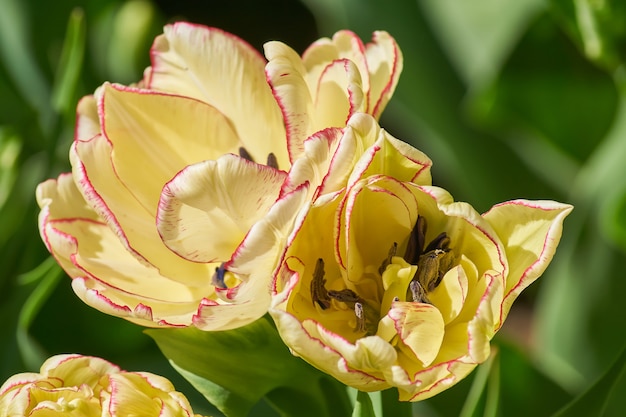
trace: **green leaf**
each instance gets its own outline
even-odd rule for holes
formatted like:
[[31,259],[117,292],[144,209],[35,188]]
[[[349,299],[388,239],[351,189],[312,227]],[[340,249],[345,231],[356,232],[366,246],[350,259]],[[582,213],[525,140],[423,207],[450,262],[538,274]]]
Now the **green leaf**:
[[47,358],[48,354],[44,351],[36,340],[30,336],[29,329],[35,318],[50,295],[51,295],[63,274],[62,270],[56,263],[54,257],[49,257],[45,262],[30,272],[21,276],[21,281],[25,284],[38,280],[40,281],[37,286],[26,300],[19,314],[16,335],[18,346],[23,360],[27,367],[35,369]]
[[585,392],[561,410],[554,415],[554,417],[576,417],[580,416],[591,417],[603,417],[607,408],[610,397],[626,370],[626,346],[617,359],[605,374]]
[[83,63],[86,32],[84,18],[84,14],[82,9],[77,8],[72,11],[70,16],[66,35],[63,46],[61,58],[58,67],[52,93],[53,107],[62,114],[69,115],[74,113],[75,104],[75,95],[80,78]]
[[365,392],[359,391],[357,395],[354,409],[351,417],[376,417],[374,410],[373,404],[369,394]]
[[494,362],[498,363],[499,359],[498,350],[493,347],[491,355],[487,361],[479,366],[469,393],[460,414],[460,417],[471,417],[480,415],[479,412],[480,401],[486,388],[488,383],[492,378],[492,372],[499,372],[498,366],[494,366]]
[[290,354],[270,320],[266,317],[248,325],[231,331],[204,332],[195,328],[147,330],[164,354],[182,375],[227,417],[244,417],[258,401],[264,398],[284,416],[348,416],[351,409],[344,386]]
[[610,71],[613,72],[626,62],[626,3],[621,0],[552,0],[551,4],[567,30],[573,38],[577,42],[588,58]]

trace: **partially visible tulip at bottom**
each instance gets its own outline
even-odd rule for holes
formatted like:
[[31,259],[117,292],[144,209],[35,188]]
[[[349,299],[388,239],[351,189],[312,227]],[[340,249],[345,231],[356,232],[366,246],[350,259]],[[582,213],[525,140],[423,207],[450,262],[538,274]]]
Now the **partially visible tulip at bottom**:
[[101,358],[78,355],[58,355],[50,358],[41,366],[40,373],[20,373],[9,378],[0,388],[0,417],[28,416],[35,417],[71,416],[90,417],[117,417],[138,416],[153,417],[180,417],[201,416],[194,413],[188,401],[184,395],[176,391],[170,381],[163,377],[145,372],[125,372],[117,366]]

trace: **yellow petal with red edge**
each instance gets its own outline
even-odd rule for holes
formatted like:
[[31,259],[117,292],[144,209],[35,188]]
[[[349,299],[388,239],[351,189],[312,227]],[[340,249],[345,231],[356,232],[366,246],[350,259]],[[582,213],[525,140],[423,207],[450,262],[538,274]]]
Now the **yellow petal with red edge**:
[[281,109],[284,120],[287,138],[287,145],[290,159],[292,163],[302,156],[304,149],[303,141],[314,132],[312,125],[314,121],[313,116],[314,104],[313,100],[314,90],[305,82],[306,71],[298,54],[288,46],[280,42],[267,42],[264,46],[265,55],[269,61],[266,66],[267,81],[271,87],[274,96]]
[[197,100],[127,87],[105,84],[101,104],[103,115],[101,122],[104,136],[111,142],[112,151],[111,158],[117,175],[122,182],[133,194],[150,215],[155,216],[161,190],[164,184],[186,166],[205,160],[215,159],[226,153],[237,153],[242,143],[226,117],[213,107]]
[[227,268],[242,281],[233,291],[232,303],[216,303],[205,299],[194,318],[194,326],[204,330],[224,330],[239,327],[254,321],[267,313],[271,300],[270,293],[271,281],[278,264],[296,216],[307,200],[308,191],[305,185],[284,195],[272,206],[267,214],[253,225],[233,255],[231,260],[226,264]]
[[164,186],[157,217],[157,226],[165,244],[172,250],[184,258],[196,262],[215,262],[228,260],[253,224],[267,214],[268,210],[277,199],[287,174],[283,172],[267,166],[254,163],[229,153],[217,159],[202,162],[186,167]]
[[[117,172],[111,161],[111,156],[114,151],[109,141],[99,135],[88,141],[75,141],[70,154],[75,179],[84,198],[88,203],[100,216],[101,221],[106,223],[110,229],[106,235],[118,239],[119,251],[126,249],[127,253],[123,257],[134,257],[137,261],[157,270],[160,274],[179,281],[185,285],[202,286],[207,272],[206,266],[185,261],[166,247],[161,240],[155,225],[155,214],[151,214],[117,176]],[[73,209],[67,206],[66,211],[70,214]],[[68,214],[64,217],[74,217]]]
[[573,206],[552,201],[540,201],[514,200],[496,205],[483,215],[499,236],[503,243],[509,263],[509,271],[506,282],[505,295],[501,325],[513,302],[520,292],[540,276],[545,270],[553,257],[561,237],[563,221],[572,210]]
[[444,338],[445,326],[443,319],[439,311],[435,306],[423,303],[405,302],[396,302],[388,313],[389,317],[394,321],[395,327],[401,343],[400,348],[407,348],[411,351],[415,358],[421,362],[423,367],[427,367],[431,365],[438,354]]
[[[381,344],[365,342],[358,346],[352,345],[340,336],[328,332],[322,326],[312,320],[300,321],[290,314],[282,310],[276,309],[269,310],[280,332],[281,337],[295,355],[300,356],[308,362],[346,384],[364,391],[375,391],[391,387],[384,379],[379,369],[372,369],[372,374],[351,366],[350,360],[361,363],[369,363],[375,367],[380,365],[380,368],[391,367],[396,352],[390,345],[386,348]],[[384,353],[379,360],[374,356]],[[346,356],[350,357],[349,361]],[[378,338],[383,343],[382,339]]]
[[152,48],[152,68],[148,71],[147,88],[159,90],[202,100],[218,109],[229,120],[243,144],[257,162],[264,162],[270,152],[274,153],[281,168],[286,170],[290,167],[285,140],[285,130],[280,110],[265,79],[265,60],[255,49],[238,37],[215,28],[210,28],[183,22],[172,24],[165,26],[163,35],[157,37]]
[[396,42],[387,32],[381,31],[377,31],[373,33],[372,41],[365,46],[365,54],[370,77],[369,84],[369,105],[368,112],[378,119],[386,106],[396,88],[403,66],[403,59],[402,54]]

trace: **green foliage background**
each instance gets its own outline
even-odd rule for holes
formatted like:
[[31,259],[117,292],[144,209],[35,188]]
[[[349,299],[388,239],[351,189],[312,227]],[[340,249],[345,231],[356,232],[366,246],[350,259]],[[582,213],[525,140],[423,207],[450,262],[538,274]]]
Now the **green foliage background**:
[[[46,357],[59,353],[78,353],[101,356],[129,370],[146,370],[168,376],[191,400],[197,413],[218,414],[169,364],[150,337],[138,327],[100,313],[82,304],[72,293],[68,279],[49,258],[37,232],[36,184],[70,169],[67,155],[72,136],[76,101],[105,81],[128,83],[138,80],[148,62],[148,47],[166,22],[181,19],[217,26],[241,36],[259,49],[266,40],[281,39],[301,52],[311,41],[347,27],[368,41],[373,30],[385,29],[395,37],[403,51],[405,64],[398,88],[381,122],[389,132],[426,152],[434,160],[433,181],[483,212],[496,203],[515,198],[552,199],[575,204],[575,211],[566,221],[563,239],[552,265],[541,279],[523,294],[495,342],[499,353],[461,384],[432,399],[413,405],[413,414],[426,417],[465,416],[549,416],[561,409],[561,416],[622,416],[626,406],[623,350],[626,342],[626,149],[626,4],[620,0],[390,0],[303,0],[190,1],[0,0],[0,287],[0,382],[16,372],[35,371]],[[365,415],[378,404],[360,395],[355,398],[359,415]],[[276,416],[267,401],[260,401],[250,415]]]

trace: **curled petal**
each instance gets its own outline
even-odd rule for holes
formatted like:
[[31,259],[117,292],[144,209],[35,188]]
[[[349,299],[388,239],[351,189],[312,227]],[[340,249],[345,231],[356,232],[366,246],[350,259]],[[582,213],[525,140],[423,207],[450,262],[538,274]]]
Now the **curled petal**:
[[207,301],[203,302],[193,320],[196,327],[205,330],[225,330],[245,325],[263,316],[268,310],[270,303],[270,289],[273,272],[278,266],[283,249],[300,208],[304,205],[308,191],[307,186],[303,186],[281,197],[272,207],[265,217],[253,225],[227,264],[229,270],[236,274],[242,281],[235,289],[236,295],[231,303],[218,303]]
[[430,366],[438,354],[441,347],[445,331],[444,329],[445,325],[440,312],[437,308],[429,304],[406,302],[399,302],[394,304],[392,308],[388,313],[389,317],[393,320],[397,333],[401,341],[423,365],[425,367]]
[[251,226],[265,215],[279,195],[286,173],[266,166],[253,163],[237,156],[228,154],[221,157],[215,161],[205,161],[185,168],[166,184],[160,199],[157,217],[157,227],[166,245],[172,250],[184,258],[196,262],[216,262],[228,260]]
[[515,200],[496,205],[483,215],[503,241],[510,268],[506,283],[505,295],[500,326],[507,315],[513,302],[520,292],[534,281],[544,272],[553,257],[561,237],[563,221],[572,210],[573,206],[552,201],[539,201]]
[[274,153],[281,168],[286,169],[290,166],[287,151],[284,145],[285,130],[280,110],[266,81],[264,72],[265,60],[254,48],[236,36],[215,28],[210,28],[183,22],[165,26],[163,35],[157,37],[152,48],[152,68],[147,73],[146,82],[147,88],[168,92],[201,100],[215,107],[228,118],[243,144],[257,162],[264,161],[270,152]]

